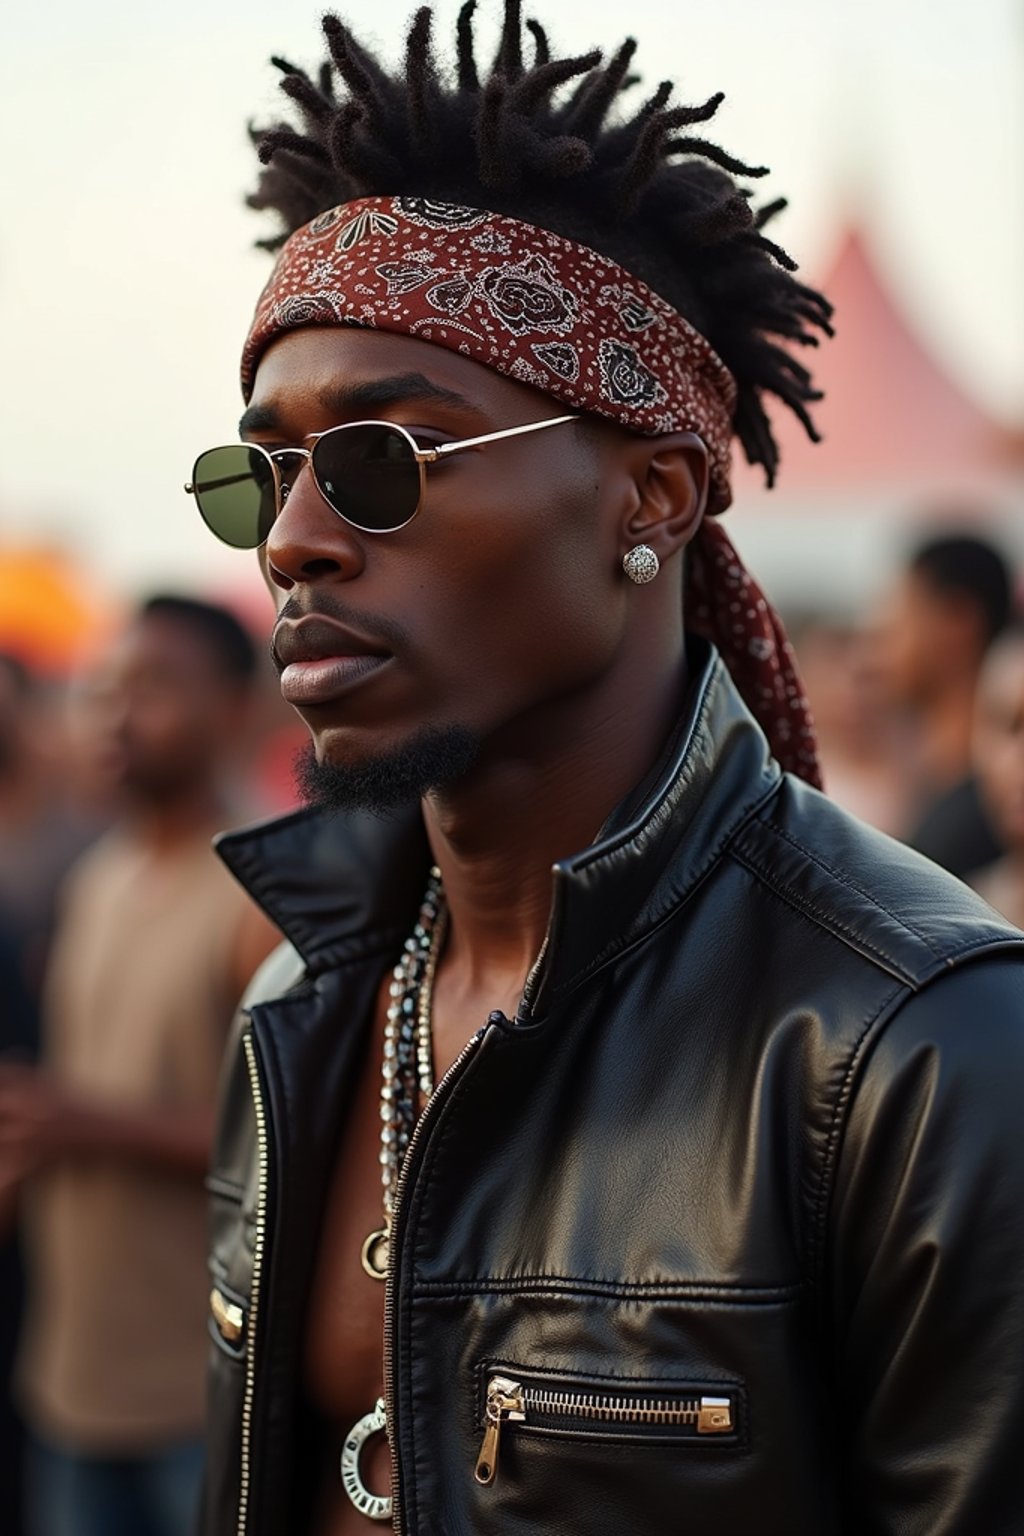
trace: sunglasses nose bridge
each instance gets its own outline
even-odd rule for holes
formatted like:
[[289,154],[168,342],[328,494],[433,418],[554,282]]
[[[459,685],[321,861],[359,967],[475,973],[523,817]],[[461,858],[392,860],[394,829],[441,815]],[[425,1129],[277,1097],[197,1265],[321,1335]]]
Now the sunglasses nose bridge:
[[283,478],[278,514],[270,530],[265,547],[270,576],[283,590],[312,579],[327,577],[349,580],[363,569],[364,557],[357,532],[342,520],[322,495],[311,467],[310,456],[306,450],[303,463],[286,488]]
[[310,450],[298,447],[275,451],[271,456],[276,470],[278,515],[291,494],[300,475],[310,466],[311,458]]

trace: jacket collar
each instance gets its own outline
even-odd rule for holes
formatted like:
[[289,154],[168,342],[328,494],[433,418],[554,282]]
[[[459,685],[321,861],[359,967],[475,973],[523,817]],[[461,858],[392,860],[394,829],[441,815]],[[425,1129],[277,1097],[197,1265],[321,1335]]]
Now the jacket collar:
[[[714,865],[733,834],[778,782],[781,771],[716,652],[703,641],[691,641],[691,684],[686,712],[660,763],[643,786],[617,807],[592,845],[553,866],[553,894],[548,933],[542,954],[527,984],[521,1019],[535,1019],[594,971],[644,936],[691,893]],[[413,925],[422,895],[430,857],[419,809],[415,807],[386,818],[302,811],[217,838],[215,846],[223,859],[299,952],[311,973],[371,954],[395,954]]]

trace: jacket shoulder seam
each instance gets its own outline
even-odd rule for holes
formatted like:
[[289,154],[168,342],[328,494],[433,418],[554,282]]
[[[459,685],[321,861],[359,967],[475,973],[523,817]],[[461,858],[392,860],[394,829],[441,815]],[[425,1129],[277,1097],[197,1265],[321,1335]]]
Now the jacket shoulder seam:
[[833,1106],[811,1223],[810,1268],[816,1279],[824,1247],[824,1237],[831,1201],[837,1152],[841,1140],[846,1111],[851,1100],[853,1080],[870,1038],[883,1027],[900,998],[910,995],[909,987],[902,983],[889,990],[865,1021],[850,1051]]
[[787,882],[781,881],[772,869],[758,860],[750,851],[734,845],[730,853],[738,863],[796,912],[864,958],[873,961],[904,985],[912,985],[913,977],[895,958],[868,939],[837,919],[834,914],[826,913],[816,904],[800,894]]
[[905,916],[895,913],[879,899],[822,858],[799,839],[777,825],[762,818],[761,825],[768,834],[786,843],[815,866],[871,906],[885,914],[889,919],[918,939],[936,958],[943,958],[946,951],[940,948],[930,936]]

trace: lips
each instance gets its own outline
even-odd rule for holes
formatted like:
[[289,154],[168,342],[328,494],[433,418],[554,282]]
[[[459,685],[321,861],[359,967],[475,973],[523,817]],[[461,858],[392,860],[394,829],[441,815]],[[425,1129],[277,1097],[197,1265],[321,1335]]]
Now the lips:
[[281,695],[294,706],[323,704],[333,701],[357,682],[387,663],[391,654],[386,648],[338,623],[318,615],[311,615],[294,622],[281,620],[274,635],[273,654],[280,671]]

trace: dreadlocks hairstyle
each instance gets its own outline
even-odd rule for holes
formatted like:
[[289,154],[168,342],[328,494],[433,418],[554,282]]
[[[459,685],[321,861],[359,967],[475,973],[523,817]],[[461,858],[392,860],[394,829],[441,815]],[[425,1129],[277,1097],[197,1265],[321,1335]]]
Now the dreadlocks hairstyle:
[[734,428],[751,463],[763,465],[769,486],[774,483],[779,454],[762,401],[772,393],[797,415],[812,439],[818,440],[807,406],[820,397],[807,370],[784,344],[817,345],[817,332],[830,333],[831,307],[822,295],[794,279],[795,264],[762,230],[786,204],[782,198],[755,210],[752,192],[733,179],[766,175],[766,168],[747,166],[692,130],[712,118],[723,98],[720,92],[698,106],[671,105],[673,83],[666,81],[630,116],[617,109],[637,77],[630,72],[637,43],[628,38],[607,62],[597,50],[566,58],[553,57],[545,28],[527,19],[527,60],[520,0],[506,0],[498,49],[486,74],[477,65],[473,26],[476,0],[466,0],[458,14],[454,74],[445,75],[432,52],[432,9],[417,9],[408,33],[403,70],[391,72],[332,14],[322,22],[329,56],[314,75],[275,57],[298,121],[251,131],[264,169],[249,206],[278,213],[284,229],[259,243],[271,251],[320,212],[359,197],[409,194],[476,206],[538,225],[598,250],[646,282],[705,336],[737,380]]

